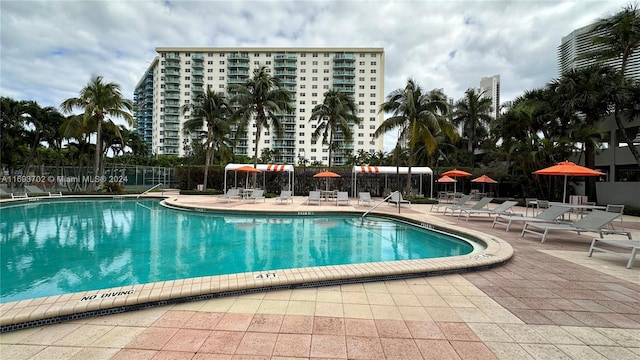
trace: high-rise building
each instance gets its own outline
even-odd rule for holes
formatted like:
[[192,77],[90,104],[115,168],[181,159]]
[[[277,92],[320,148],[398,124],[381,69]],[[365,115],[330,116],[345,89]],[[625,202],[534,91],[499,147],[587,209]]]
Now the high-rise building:
[[[598,49],[598,45],[592,44],[592,36],[590,32],[594,25],[592,24],[575,30],[566,36],[562,37],[561,44],[558,48],[558,57],[559,77],[566,71],[573,69],[580,69],[596,63],[597,59],[584,57],[585,54]],[[640,53],[636,50],[628,60],[625,75],[635,79],[640,79]],[[604,64],[620,69],[622,61],[620,56],[620,58],[608,60]]]
[[[252,76],[254,70],[264,65],[292,94],[294,112],[281,118],[284,130],[282,138],[264,128],[259,144],[255,144],[255,127],[250,125],[246,134],[235,134],[236,154],[252,157],[257,145],[259,155],[266,147],[273,151],[275,163],[297,163],[301,161],[328,163],[328,147],[322,145],[322,139],[312,144],[311,137],[318,123],[309,121],[313,108],[324,101],[324,93],[332,88],[352,95],[358,107],[358,116],[362,122],[353,128],[353,143],[341,145],[342,151],[333,151],[332,164],[344,164],[347,155],[360,151],[375,152],[383,150],[383,137],[376,138],[372,135],[384,119],[378,108],[384,100],[384,50],[380,48],[188,48],[158,47],[157,56],[143,75],[136,87],[134,95],[136,107],[135,115],[139,131],[150,145],[154,154],[185,155],[185,146],[191,139],[182,132],[184,122],[189,119],[189,113],[182,113],[181,107],[192,102],[207,89],[225,93],[229,85],[243,83]],[[342,141],[341,134],[336,134],[333,140]]]
[[482,98],[491,98],[491,110],[490,114],[494,119],[498,117],[500,113],[500,75],[494,75],[490,77],[482,77],[480,81],[480,86],[479,91],[482,95]]

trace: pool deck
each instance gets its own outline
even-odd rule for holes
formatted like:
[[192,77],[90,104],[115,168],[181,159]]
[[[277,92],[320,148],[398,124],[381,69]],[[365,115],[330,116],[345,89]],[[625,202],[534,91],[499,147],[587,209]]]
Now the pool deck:
[[[416,272],[445,270],[450,267],[481,267],[513,257],[504,265],[473,272],[305,288],[280,289],[151,307],[124,313],[83,318],[0,334],[0,357],[10,359],[90,358],[95,359],[303,359],[313,358],[354,359],[514,359],[637,359],[640,355],[640,264],[632,269],[625,269],[626,260],[606,253],[596,253],[590,259],[586,254],[593,234],[551,233],[545,243],[529,235],[520,238],[521,224],[513,225],[511,231],[491,227],[490,217],[476,215],[469,221],[429,211],[431,205],[414,205],[400,209],[400,215],[416,221],[447,227],[485,239],[489,247],[484,253],[440,261],[411,261],[340,267],[327,267],[277,272],[277,277],[256,279],[256,273],[142,285],[131,293],[110,297],[86,299],[92,294],[63,296],[0,305],[0,319],[3,325],[43,318],[53,313],[61,314],[97,310],[102,306],[123,305],[203,294],[213,289],[228,291],[264,285],[278,286],[303,281],[338,280],[355,276],[381,276],[409,270]],[[300,213],[331,211],[363,212],[369,209],[351,198],[351,205],[337,206],[333,203],[306,206],[304,197],[295,197],[292,204],[276,204],[272,198],[259,203],[235,201],[221,203],[211,196],[182,196],[170,193],[168,202],[187,207]],[[624,217],[625,227],[640,239],[640,218]],[[398,208],[383,204],[376,211],[397,215]],[[122,288],[108,293],[126,293],[133,288]]]

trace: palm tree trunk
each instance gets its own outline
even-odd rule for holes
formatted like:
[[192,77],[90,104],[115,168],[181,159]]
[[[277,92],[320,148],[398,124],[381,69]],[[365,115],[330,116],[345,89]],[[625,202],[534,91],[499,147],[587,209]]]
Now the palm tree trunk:
[[[96,147],[94,155],[94,165],[93,172],[94,179],[98,180],[100,165],[100,161],[102,152],[101,150],[102,146],[101,134],[101,119],[97,119],[98,123],[97,122],[96,143]],[[96,182],[94,181],[91,186],[92,190],[95,191],[96,189]]]
[[[620,116],[619,108],[617,103],[615,104],[614,115],[615,121],[619,130],[621,136],[624,142],[626,142],[628,148],[631,152],[639,167],[640,165],[640,153],[633,143],[633,140],[629,138],[624,125]],[[615,174],[614,175],[615,178]]]

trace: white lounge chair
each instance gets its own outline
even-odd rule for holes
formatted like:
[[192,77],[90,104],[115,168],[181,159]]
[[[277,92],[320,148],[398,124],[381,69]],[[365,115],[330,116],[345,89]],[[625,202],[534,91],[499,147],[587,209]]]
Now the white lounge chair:
[[311,205],[312,203],[316,203],[319,205],[320,205],[321,197],[321,192],[319,191],[310,191],[306,203],[308,204],[306,205]]
[[[625,205],[621,204],[620,205],[616,204],[607,204],[606,209],[605,211],[609,212],[618,213],[620,214],[620,217],[619,217],[621,229],[624,230],[623,216],[624,210]],[[611,228],[614,229],[613,222],[611,224]]]
[[63,196],[62,192],[49,192],[48,195],[50,197],[61,197]]
[[[479,210],[485,208],[489,204],[490,204],[493,199],[492,197],[484,197],[476,202],[475,204],[471,205],[464,204],[460,205],[455,205],[447,206],[443,214],[446,216],[447,210],[451,210],[451,215],[453,216],[455,211],[461,211],[462,209],[475,210]],[[464,197],[470,197],[473,195],[466,195]]]
[[257,200],[262,199],[264,203],[266,200],[264,194],[264,190],[262,189],[254,189],[249,196],[243,199],[244,200],[253,200],[255,204],[256,202],[257,204]]
[[241,197],[239,189],[235,188],[227,190],[227,192],[222,197],[218,197],[218,201],[222,201],[229,202],[234,199],[241,199]]
[[522,222],[540,222],[549,223],[560,222],[556,219],[568,211],[569,211],[569,208],[561,206],[551,206],[533,217],[523,216],[516,214],[509,215],[505,214],[501,214],[495,217],[492,226],[494,228],[496,224],[505,225],[507,230],[508,232],[513,221]]
[[[632,240],[630,235],[625,238],[619,235],[610,239],[609,237],[603,238],[593,238],[588,254],[590,258],[595,250],[625,257],[629,256],[626,267],[630,269],[632,268],[636,255],[640,250],[640,240]],[[630,254],[618,252],[607,248],[600,247],[599,244],[605,244],[614,247],[631,250]]]
[[510,214],[514,214],[511,208],[517,204],[517,201],[505,201],[492,209],[460,209],[459,218],[464,212],[466,215],[466,221],[470,220],[469,219],[470,215],[475,214],[500,215]]
[[293,200],[292,191],[282,191],[279,197],[276,197],[274,201],[277,203],[285,203],[285,204],[289,202],[293,203]]
[[348,192],[337,192],[336,199],[336,206],[338,206],[341,204],[350,205],[350,201],[349,199]]
[[24,185],[25,190],[32,194],[46,194],[49,192],[47,191],[46,191],[37,186],[33,185]]
[[433,211],[434,207],[436,208],[436,211],[439,211],[439,207],[444,206],[445,206],[445,213],[448,207],[455,207],[462,206],[466,203],[472,199],[473,195],[463,195],[455,202],[453,204],[449,203],[445,203],[439,200],[438,203],[432,204],[430,211]]
[[358,205],[370,205],[372,202],[373,201],[369,192],[359,192],[358,197]]
[[594,232],[599,233],[601,237],[606,233],[612,233],[612,231],[604,228],[621,214],[607,212],[599,210],[594,210],[582,218],[570,224],[546,223],[525,222],[521,235],[521,237],[524,237],[525,233],[529,233],[542,236],[541,242],[545,241],[547,236],[550,231],[574,231],[579,234],[582,232]]
[[411,204],[411,203],[409,200],[403,199],[402,194],[398,192],[396,192],[392,194],[390,199],[388,200],[390,204],[397,205],[407,204],[410,208]]
[[13,199],[28,198],[28,197],[27,193],[15,193],[17,194],[11,193],[11,198]]

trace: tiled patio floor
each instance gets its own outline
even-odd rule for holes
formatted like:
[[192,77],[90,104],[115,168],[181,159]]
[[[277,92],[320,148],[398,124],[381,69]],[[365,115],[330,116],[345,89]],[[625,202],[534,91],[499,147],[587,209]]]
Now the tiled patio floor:
[[[402,213],[428,221],[466,226],[504,239],[514,247],[515,255],[505,266],[479,272],[347,285],[275,291],[192,302],[88,319],[0,334],[0,359],[377,359],[640,359],[640,266],[626,270],[624,259],[601,253],[589,258],[586,253],[592,235],[552,234],[544,244],[530,236],[521,239],[518,224],[508,232],[492,228],[487,216],[468,221],[428,212],[430,206],[414,205]],[[640,233],[640,219],[625,218],[625,226]],[[363,210],[355,206],[340,206],[340,210]],[[268,199],[263,208],[274,206]],[[310,208],[297,203],[288,206]],[[244,206],[230,203],[229,207],[238,208]]]

